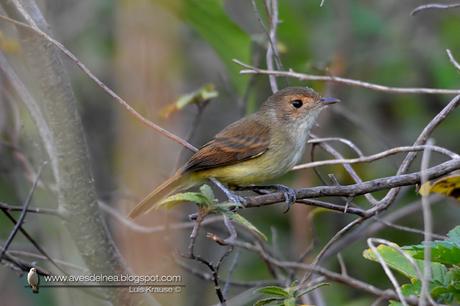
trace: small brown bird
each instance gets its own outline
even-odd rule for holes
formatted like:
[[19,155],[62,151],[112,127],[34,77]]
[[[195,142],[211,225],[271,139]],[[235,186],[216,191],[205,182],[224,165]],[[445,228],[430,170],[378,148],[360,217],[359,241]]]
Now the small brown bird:
[[34,293],[38,293],[39,291],[39,276],[35,267],[31,268],[27,275],[27,280],[29,285],[31,286],[33,294]]
[[[293,87],[283,89],[270,96],[258,111],[231,124],[216,135],[214,139],[204,145],[191,157],[189,161],[170,178],[151,192],[130,212],[129,217],[134,218],[147,212],[153,208],[156,203],[176,191],[186,189],[201,183],[207,179],[214,178],[230,186],[245,186],[269,180],[285,173],[291,169],[302,157],[309,133],[322,109],[329,105],[340,101],[334,98],[321,98],[313,89],[300,87]],[[284,192],[286,198],[292,198],[293,190],[285,186],[275,185]]]

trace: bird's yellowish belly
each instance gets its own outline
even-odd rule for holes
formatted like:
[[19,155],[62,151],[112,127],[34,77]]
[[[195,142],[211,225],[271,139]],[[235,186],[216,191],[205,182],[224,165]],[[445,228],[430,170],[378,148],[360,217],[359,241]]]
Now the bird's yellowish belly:
[[241,162],[226,166],[203,170],[196,172],[195,175],[201,179],[205,179],[211,177],[217,178],[217,179],[226,184],[242,186],[259,183],[269,180],[281,175],[291,169],[288,167],[289,161],[282,161],[278,158],[274,158],[273,152],[267,152],[258,157]]

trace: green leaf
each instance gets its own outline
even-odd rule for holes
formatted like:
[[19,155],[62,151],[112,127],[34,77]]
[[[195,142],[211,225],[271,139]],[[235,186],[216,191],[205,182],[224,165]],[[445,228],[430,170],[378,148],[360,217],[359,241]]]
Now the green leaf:
[[448,232],[447,237],[448,235],[448,240],[460,246],[460,226],[456,226],[455,228]]
[[442,286],[432,287],[430,294],[431,292],[431,295],[437,302],[445,304],[450,304],[453,302],[454,298],[458,301],[460,301],[459,296],[460,298],[460,290],[456,289],[455,286],[448,286],[446,287]]
[[211,203],[215,202],[216,200],[214,193],[210,186],[206,184],[205,184],[200,187],[200,191],[209,201]]
[[262,306],[270,304],[274,302],[279,302],[276,304],[272,304],[278,306],[282,306],[283,304],[283,302],[282,302],[284,298],[280,298],[270,297],[271,298],[267,298],[261,299],[259,300],[254,303],[254,306]]
[[410,251],[413,257],[419,259],[424,259],[424,251],[427,246],[431,248],[431,261],[451,265],[456,265],[460,264],[460,226],[458,226],[453,229],[447,234],[448,238],[445,240],[440,240],[434,241],[428,244],[423,244],[408,246],[404,247],[404,249]]
[[233,212],[228,212],[226,215],[234,222],[238,223],[244,226],[250,230],[251,231],[257,234],[262,238],[267,241],[267,237],[256,227],[246,219],[242,216],[237,213]]
[[[405,257],[396,250],[388,246],[384,245],[378,245],[377,250],[389,267],[401,273],[412,280],[412,278],[417,279],[418,277],[415,268]],[[447,269],[444,265],[437,263],[431,263],[432,277],[432,281],[438,281],[442,283],[445,283],[447,279]],[[379,262],[377,258],[370,248],[363,252],[363,256],[367,259],[374,261]],[[423,261],[416,259],[414,260],[418,266],[421,273],[423,273]],[[409,255],[412,255],[408,252],[405,252]]]
[[295,298],[291,297],[292,298],[285,299],[284,302],[284,306],[296,306],[296,302]]
[[324,286],[329,285],[329,283],[323,282],[307,288],[303,290],[296,292],[295,295],[296,297],[300,297],[320,287]]
[[424,244],[410,246],[403,248],[406,250],[410,250],[413,257],[419,259],[424,260],[424,250],[427,246],[431,248],[431,261],[446,264],[460,264],[460,247],[456,244],[447,240],[445,241],[438,241],[432,242],[428,245]]
[[239,75],[240,67],[231,61],[235,58],[245,62],[250,62],[250,55],[251,41],[250,36],[246,33],[235,23],[229,18],[224,9],[223,0],[151,0],[161,5],[184,22],[194,28],[205,41],[213,48],[228,70],[230,78],[240,95],[244,94],[243,93],[248,79]]
[[272,295],[282,297],[289,297],[289,293],[283,288],[278,286],[267,286],[265,287],[264,287],[257,289],[257,292],[268,295]]
[[[385,245],[377,245],[377,250],[387,265],[394,269],[398,271],[409,278],[417,278],[415,269],[409,261],[401,254],[397,251],[392,248]],[[364,250],[363,254],[364,258],[377,262],[380,262],[376,256],[371,248]]]
[[421,288],[421,283],[419,280],[415,280],[413,283],[405,284],[404,283],[401,287],[401,290],[404,296],[408,296],[412,295],[419,296]]
[[172,195],[163,200],[157,204],[157,208],[169,208],[167,209],[177,206],[175,205],[181,204],[185,202],[191,202],[195,203],[200,207],[208,207],[212,204],[206,196],[201,193],[195,192],[187,192],[183,193],[180,193]]

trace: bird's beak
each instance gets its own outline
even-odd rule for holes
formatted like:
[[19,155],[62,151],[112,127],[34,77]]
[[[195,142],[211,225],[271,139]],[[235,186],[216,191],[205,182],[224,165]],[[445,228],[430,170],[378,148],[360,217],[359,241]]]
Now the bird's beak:
[[335,104],[336,103],[340,102],[340,100],[336,98],[328,97],[324,97],[320,99],[320,102],[325,105]]

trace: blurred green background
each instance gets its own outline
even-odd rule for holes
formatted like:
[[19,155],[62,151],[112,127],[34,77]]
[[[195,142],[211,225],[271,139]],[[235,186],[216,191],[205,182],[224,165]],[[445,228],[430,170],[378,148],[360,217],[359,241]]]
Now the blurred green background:
[[[196,146],[201,145],[227,124],[256,109],[270,93],[268,77],[239,75],[240,67],[231,61],[235,59],[265,68],[266,35],[257,18],[250,1],[244,0],[122,0],[118,1],[100,0],[50,0],[39,2],[56,38],[74,53],[96,75],[147,117],[181,137],[188,138]],[[430,1],[410,0],[326,0],[322,8],[319,0],[284,0],[279,3],[278,45],[284,68],[312,74],[329,74],[392,86],[411,87],[459,88],[460,74],[448,60],[445,49],[449,48],[460,59],[460,10],[429,11],[409,16],[414,7]],[[89,147],[95,180],[100,198],[125,214],[139,198],[171,174],[189,153],[176,144],[139,124],[71,63],[66,61],[76,95]],[[411,145],[426,124],[450,100],[451,95],[391,94],[324,82],[303,82],[279,78],[277,84],[309,86],[322,93],[340,98],[343,102],[340,106],[324,112],[314,133],[322,137],[336,136],[351,139],[368,155],[391,147]],[[187,286],[184,294],[157,296],[162,305],[210,305],[217,302],[212,283],[198,278],[183,270],[172,260],[171,249],[186,249],[189,231],[145,235],[133,232],[109,216],[106,220],[124,256],[137,274],[184,274]],[[348,216],[297,206],[285,215],[279,205],[245,211],[244,215],[263,231],[283,259],[295,259],[313,240],[315,247],[307,261],[340,229],[353,219]],[[15,142],[35,170],[44,157],[33,125],[22,105],[16,109],[21,121],[14,120],[14,112],[3,102],[0,106],[0,201],[18,205],[30,186],[24,164],[4,142]],[[84,300],[91,304],[91,297],[74,290],[44,290],[36,297],[23,288],[25,280],[6,266],[0,266],[0,295],[5,305],[39,305],[80,304]],[[78,255],[56,219],[49,216],[29,215],[25,227],[57,258],[79,264]],[[384,288],[392,287],[380,266],[363,258],[361,252],[368,247],[363,239],[341,250],[350,275]],[[194,91],[207,83],[214,83],[219,97],[211,101],[197,121],[197,108],[189,106],[165,119],[160,116],[161,110],[184,94]],[[356,290],[334,283],[321,290],[327,305],[370,305],[375,298]],[[269,279],[270,275],[261,259],[242,250],[232,278],[244,281]],[[459,222],[458,203],[444,198],[433,210],[434,232],[444,234]],[[460,112],[455,112],[433,134],[436,144],[460,152]],[[395,174],[402,155],[354,167],[364,180]],[[286,175],[280,182],[295,187],[304,187],[322,184],[311,168]],[[166,213],[172,221],[186,220],[187,215],[195,209],[191,206],[168,213],[161,212],[143,217],[139,223],[150,226],[164,223]],[[385,228],[375,235],[401,244],[420,243],[422,236]],[[0,51],[19,58],[21,50],[7,49],[4,42],[14,43],[15,36],[1,24],[0,30],[2,42]],[[320,168],[322,177],[333,172],[342,185],[354,182],[339,165]],[[222,249],[199,237],[199,253],[211,259],[221,254]],[[419,199],[413,188],[402,193],[389,212]],[[55,208],[55,199],[39,191],[33,206]],[[397,222],[404,225],[423,228],[420,212]],[[4,242],[13,226],[0,215],[0,233]],[[21,236],[14,241],[11,249],[31,251],[32,247]],[[337,259],[332,255],[324,264],[331,269],[338,269]],[[224,276],[236,253],[232,253],[221,271]],[[336,146],[348,157],[355,156],[344,146]],[[237,295],[243,289],[230,287],[229,296]],[[318,151],[317,158],[331,158],[326,153]],[[362,197],[355,201],[365,207],[369,205]],[[442,157],[434,155],[431,163],[442,161]],[[412,170],[419,169],[420,160],[415,160]],[[263,2],[257,1],[264,18]]]

